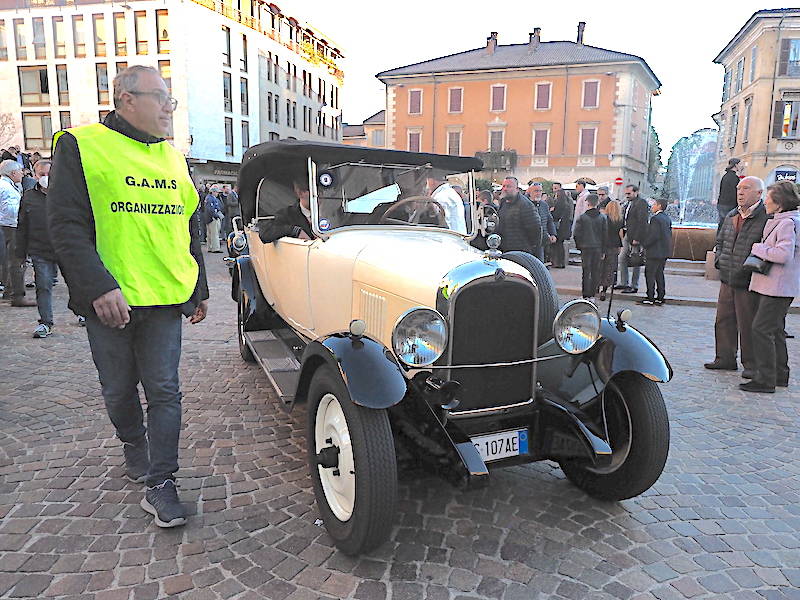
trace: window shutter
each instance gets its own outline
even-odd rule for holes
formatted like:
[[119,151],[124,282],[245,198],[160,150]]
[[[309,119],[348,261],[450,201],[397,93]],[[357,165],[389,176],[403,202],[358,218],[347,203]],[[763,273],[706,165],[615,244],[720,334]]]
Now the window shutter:
[[449,108],[449,112],[456,113],[461,112],[462,108],[462,88],[450,88]]
[[547,146],[547,140],[548,130],[535,130],[534,147],[534,155],[540,156],[546,154]]
[[784,105],[784,101],[776,101],[774,104],[773,120],[772,133],[772,137],[779,139],[783,137],[782,133],[783,125]]
[[580,155],[593,155],[594,151],[595,129],[591,128],[587,128],[585,129],[581,129]]
[[588,81],[584,83],[584,102],[583,106],[587,108],[593,108],[598,106],[598,82],[594,81]]
[[537,84],[536,107],[538,109],[548,109],[550,106],[550,92],[551,88],[550,84]]
[[790,51],[792,40],[790,39],[784,39],[781,43],[780,53],[779,58],[779,75],[787,75],[788,71],[788,67]]
[[492,86],[492,95],[491,110],[496,111],[500,111],[504,110],[505,100],[505,86]]

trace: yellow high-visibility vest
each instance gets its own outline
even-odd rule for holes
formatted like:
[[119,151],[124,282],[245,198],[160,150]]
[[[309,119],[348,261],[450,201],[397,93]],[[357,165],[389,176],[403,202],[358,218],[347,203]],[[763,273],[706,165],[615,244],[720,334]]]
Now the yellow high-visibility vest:
[[[190,250],[189,220],[198,206],[198,197],[188,172],[184,156],[166,141],[149,144],[139,142],[98,123],[67,130],[77,141],[95,223],[96,249],[104,265],[116,280],[129,305],[139,307],[182,304],[191,297],[197,282],[199,267]],[[54,137],[54,144],[62,132]]]

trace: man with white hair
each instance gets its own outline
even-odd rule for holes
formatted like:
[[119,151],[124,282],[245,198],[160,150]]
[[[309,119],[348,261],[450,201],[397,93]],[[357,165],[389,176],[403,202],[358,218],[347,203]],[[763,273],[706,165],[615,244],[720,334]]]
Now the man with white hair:
[[34,300],[25,298],[24,274],[26,262],[24,258],[21,260],[16,257],[16,237],[19,207],[21,196],[21,183],[23,176],[23,168],[16,160],[8,159],[0,163],[0,226],[2,230],[4,242],[4,258],[0,275],[5,289],[3,299],[11,299],[11,305],[20,307],[35,306]]
[[738,182],[736,196],[737,206],[726,215],[718,230],[716,241],[715,264],[720,273],[720,284],[715,323],[715,339],[716,353],[714,361],[704,364],[706,369],[737,371],[737,349],[740,349],[740,357],[743,368],[743,378],[752,379],[755,372],[755,361],[752,342],[751,328],[756,308],[756,294],[749,289],[751,273],[743,268],[743,263],[750,254],[753,244],[760,241],[767,219],[767,215],[762,198],[765,183],[757,177],[749,176]]

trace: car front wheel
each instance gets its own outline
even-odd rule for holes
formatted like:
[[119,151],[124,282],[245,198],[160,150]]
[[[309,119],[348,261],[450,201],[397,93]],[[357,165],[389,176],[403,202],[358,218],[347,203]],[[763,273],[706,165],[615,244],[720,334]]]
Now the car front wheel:
[[595,431],[601,431],[601,436],[608,440],[612,450],[611,463],[605,467],[594,467],[584,462],[569,460],[561,462],[561,468],[570,481],[591,496],[606,500],[621,500],[637,496],[651,487],[661,475],[668,455],[670,434],[667,413],[662,394],[656,384],[637,373],[627,373],[611,380],[601,396],[583,410],[594,421]]
[[353,403],[340,377],[327,366],[322,366],[315,372],[310,385],[308,399],[308,448],[310,473],[320,514],[327,530],[340,550],[349,555],[364,553],[378,546],[388,538],[394,516],[397,492],[397,470],[393,436],[386,411],[361,407]]

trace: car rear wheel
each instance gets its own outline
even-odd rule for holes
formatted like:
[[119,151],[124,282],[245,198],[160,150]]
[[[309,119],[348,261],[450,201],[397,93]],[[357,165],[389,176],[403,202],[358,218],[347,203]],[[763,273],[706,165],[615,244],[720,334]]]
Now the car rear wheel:
[[637,496],[651,487],[661,475],[668,455],[670,435],[667,412],[660,389],[656,384],[637,373],[626,373],[610,381],[601,397],[584,411],[592,418],[597,429],[607,435],[612,451],[612,459],[609,466],[601,468],[593,467],[584,462],[570,460],[561,462],[561,468],[570,481],[591,496],[606,500],[621,500]]
[[237,309],[237,333],[240,355],[245,362],[251,363],[255,362],[255,357],[252,351],[245,341],[245,321],[246,301],[244,297],[244,292],[240,289],[238,294]]
[[540,303],[538,325],[538,345],[542,345],[553,338],[553,323],[560,306],[560,301],[555,284],[549,272],[543,263],[529,253],[520,251],[510,251],[502,254],[501,258],[512,261],[528,270],[539,290]]
[[397,470],[393,436],[386,410],[364,408],[353,403],[340,377],[328,366],[321,366],[313,375],[308,396],[308,447],[309,467],[317,503],[325,527],[339,549],[346,554],[353,555],[372,550],[387,539],[391,530],[397,495]]

